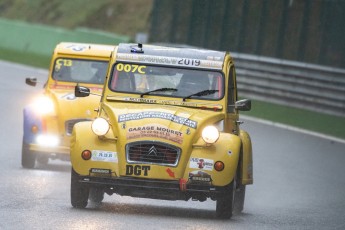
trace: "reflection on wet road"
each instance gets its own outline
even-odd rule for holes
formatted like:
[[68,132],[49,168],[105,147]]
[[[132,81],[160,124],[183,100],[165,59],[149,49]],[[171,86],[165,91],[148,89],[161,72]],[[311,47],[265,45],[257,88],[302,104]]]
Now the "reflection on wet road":
[[227,221],[215,219],[215,201],[200,202],[166,201],[116,196],[106,196],[104,202],[100,207],[90,204],[86,210],[72,209],[69,196],[70,178],[70,163],[51,160],[48,166],[40,165],[34,170],[23,169],[20,165],[22,133],[22,109],[40,89],[26,86],[24,82],[25,77],[38,76],[43,82],[46,77],[45,71],[0,62],[0,81],[1,131],[0,135],[2,146],[0,168],[1,177],[0,190],[2,197],[0,201],[0,229],[345,229],[345,223],[345,145],[265,125],[247,121],[243,126],[252,136],[254,155],[254,186],[248,186],[244,212]]

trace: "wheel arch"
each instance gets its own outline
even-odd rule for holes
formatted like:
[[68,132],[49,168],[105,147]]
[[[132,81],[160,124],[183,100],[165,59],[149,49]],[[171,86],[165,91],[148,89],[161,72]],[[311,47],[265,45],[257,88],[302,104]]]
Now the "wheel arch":
[[240,157],[241,165],[240,173],[241,183],[244,185],[249,184],[253,184],[253,162],[252,149],[252,145],[251,140],[249,135],[246,131],[242,130],[241,130],[239,135],[241,140],[241,150]]

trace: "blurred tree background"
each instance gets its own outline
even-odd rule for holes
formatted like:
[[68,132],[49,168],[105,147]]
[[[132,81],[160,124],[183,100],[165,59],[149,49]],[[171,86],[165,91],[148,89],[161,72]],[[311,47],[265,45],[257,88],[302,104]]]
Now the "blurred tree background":
[[291,60],[345,68],[345,0],[339,0],[182,0],[154,0],[150,32],[151,42],[162,42],[188,44],[196,46],[221,50],[227,50],[235,52],[252,54]]
[[0,17],[56,26],[67,28],[84,27],[92,28],[129,36],[134,39],[137,33],[144,33],[148,34],[150,42],[178,43],[219,50],[228,50],[234,52],[245,53],[331,66],[345,68],[345,28],[343,24],[345,20],[345,0],[129,0],[72,0],[0,0]]
[[148,32],[150,24],[150,16],[152,8],[153,0],[65,0],[0,0],[0,17],[35,23],[50,25],[66,28],[73,29],[77,27],[88,27],[133,37],[139,32]]

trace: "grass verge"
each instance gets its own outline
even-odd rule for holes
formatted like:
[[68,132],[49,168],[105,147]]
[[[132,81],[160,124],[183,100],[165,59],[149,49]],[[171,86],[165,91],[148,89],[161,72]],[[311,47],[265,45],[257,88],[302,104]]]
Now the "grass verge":
[[302,109],[291,107],[274,104],[260,101],[252,100],[252,107],[251,111],[247,112],[243,112],[242,114],[276,122],[312,131],[317,132],[336,137],[340,138],[345,139],[345,121],[344,117],[335,116],[324,114]]
[[47,69],[49,68],[49,66],[51,58],[50,56],[41,55],[25,52],[21,52],[5,49],[0,48],[0,59],[4,60],[18,63],[37,67]]
[[[345,119],[342,117],[328,115],[310,111],[296,108],[278,105],[260,101],[252,100],[252,110],[248,112],[243,112],[242,114],[255,117],[280,123],[304,129],[340,138],[345,139]],[[47,69],[49,69],[50,57],[35,54],[16,52],[4,49],[0,49],[0,59]]]

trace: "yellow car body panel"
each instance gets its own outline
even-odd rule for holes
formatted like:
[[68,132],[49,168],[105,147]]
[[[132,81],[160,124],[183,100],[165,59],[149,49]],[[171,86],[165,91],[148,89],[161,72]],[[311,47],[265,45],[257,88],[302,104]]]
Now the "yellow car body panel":
[[241,176],[242,184],[253,184],[253,164],[252,147],[251,140],[249,135],[246,131],[242,130],[240,132],[240,136],[242,143],[242,155]]
[[[105,136],[110,140],[103,140],[92,132],[90,132],[91,122],[83,122],[76,124],[71,142],[71,160],[74,170],[81,175],[88,175],[91,168],[95,168],[108,169],[114,172],[114,176],[128,176],[141,177],[153,179],[168,180],[189,179],[189,175],[194,172],[200,170],[196,166],[200,159],[205,159],[214,163],[221,160],[226,165],[233,165],[236,167],[226,167],[222,172],[218,172],[207,167],[208,173],[212,178],[214,185],[223,186],[231,182],[235,174],[241,146],[241,142],[239,137],[235,135],[222,132],[216,144],[208,146],[200,139],[200,134],[191,132],[189,135],[184,134],[189,129],[180,124],[172,124],[167,120],[159,119],[153,119],[149,122],[139,121],[135,121],[127,122],[124,130],[120,124],[112,129],[113,133],[109,133]],[[159,141],[163,141],[171,145],[175,145],[184,150],[187,154],[181,155],[177,166],[170,166],[150,165],[150,169],[148,173],[143,172],[139,175],[129,174],[126,170],[128,163],[126,160],[126,151],[125,146],[133,141],[144,141],[148,138]],[[116,162],[101,162],[92,159],[88,161],[84,161],[81,157],[81,152],[86,149],[93,151],[111,152],[116,154]],[[153,105],[124,105],[120,104],[112,109],[112,115],[115,114],[121,115],[124,111],[128,112],[133,106],[133,113],[145,110],[154,112],[157,106]],[[218,118],[223,115],[217,113],[215,118],[211,116],[208,120],[205,116],[212,114],[211,112],[204,111],[200,112],[189,117],[198,122],[198,125],[203,123],[213,123],[212,119]],[[149,132],[162,127],[169,127],[170,136],[150,134]],[[168,112],[178,115],[179,113],[175,110],[159,107],[160,111]],[[147,133],[141,133],[135,127],[147,128]],[[146,165],[139,163],[133,163],[133,165]],[[110,139],[116,137],[116,141]],[[117,119],[119,118],[110,118],[110,120]],[[195,146],[190,144],[195,142]],[[187,110],[182,112],[186,114]],[[194,166],[190,165],[195,162]],[[204,117],[202,113],[205,113]]]

